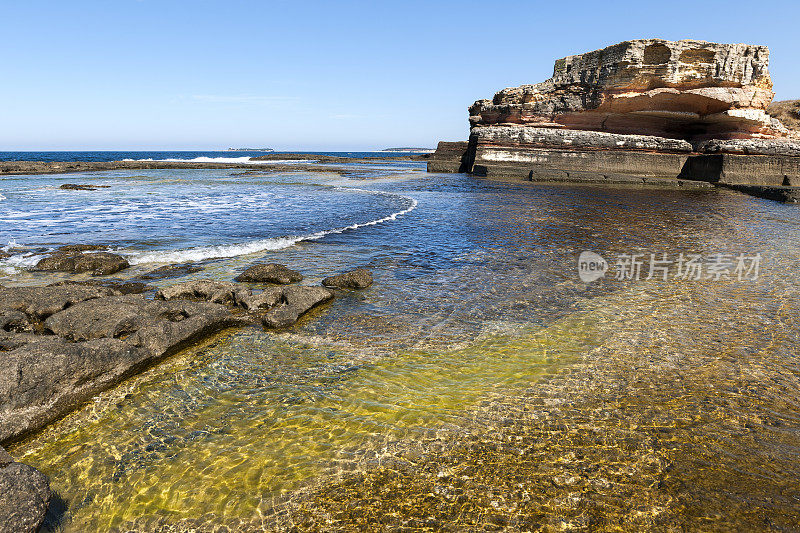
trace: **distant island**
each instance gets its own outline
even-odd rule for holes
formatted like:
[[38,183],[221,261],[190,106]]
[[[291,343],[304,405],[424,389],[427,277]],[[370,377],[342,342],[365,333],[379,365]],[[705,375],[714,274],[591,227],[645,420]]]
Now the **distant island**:
[[410,147],[399,147],[397,148],[389,148],[381,150],[383,152],[427,152],[431,153],[436,150],[430,148]]
[[233,148],[231,147],[226,150],[229,151],[251,151],[268,152],[272,152],[275,151],[271,148]]

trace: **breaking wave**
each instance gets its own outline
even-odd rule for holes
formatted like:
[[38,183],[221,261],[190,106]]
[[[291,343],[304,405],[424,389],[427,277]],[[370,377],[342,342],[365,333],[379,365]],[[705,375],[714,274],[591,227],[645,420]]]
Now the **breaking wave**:
[[386,222],[393,221],[417,208],[418,202],[413,198],[390,193],[345,187],[340,188],[399,198],[407,201],[407,207],[384,217],[367,222],[354,224],[304,235],[279,237],[263,239],[237,244],[198,247],[182,250],[156,251],[127,253],[120,251],[128,260],[131,264],[156,263],[176,263],[233,257],[267,251],[285,249],[299,242],[317,240],[332,234],[338,234],[364,227],[377,225]]

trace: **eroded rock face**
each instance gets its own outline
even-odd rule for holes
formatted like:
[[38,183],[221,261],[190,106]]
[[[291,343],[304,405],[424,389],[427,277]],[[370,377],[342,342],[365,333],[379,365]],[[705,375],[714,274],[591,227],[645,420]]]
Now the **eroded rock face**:
[[800,142],[788,140],[739,139],[732,140],[716,139],[712,139],[698,144],[696,152],[712,154],[721,153],[753,155],[772,155],[800,157]]
[[672,41],[645,39],[623,42],[606,48],[556,61],[553,77],[541,83],[505,89],[497,93],[492,100],[478,100],[470,109],[470,123],[476,127],[509,124],[679,138],[693,141],[712,138],[786,137],[788,130],[765,112],[774,95],[768,70],[769,52],[768,47],[739,44],[722,44],[691,40]]
[[0,531],[20,533],[35,532],[43,521],[51,498],[51,492],[48,478],[43,474],[30,466],[15,462],[5,450],[0,447]]

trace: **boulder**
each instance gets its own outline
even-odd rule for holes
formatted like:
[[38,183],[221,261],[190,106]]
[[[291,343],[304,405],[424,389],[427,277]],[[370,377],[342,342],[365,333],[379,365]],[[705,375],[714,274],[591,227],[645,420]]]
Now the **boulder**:
[[0,532],[24,533],[37,531],[45,517],[51,497],[51,492],[48,478],[37,470],[29,466],[16,462],[4,449],[0,447]]
[[324,303],[334,298],[334,293],[327,288],[321,287],[292,286],[283,288],[283,301],[297,311],[298,315],[301,315],[317,305]]
[[322,284],[327,287],[343,289],[361,289],[369,287],[373,282],[373,278],[371,272],[363,268],[359,268],[352,271],[329,277],[323,279]]
[[299,317],[314,307],[330,300],[334,298],[334,293],[328,289],[321,287],[292,286],[283,288],[282,303],[272,309],[262,318],[262,322],[265,327],[272,328],[280,328],[289,326],[295,323]]
[[256,264],[251,266],[241,274],[235,278],[235,281],[242,282],[260,282],[280,284],[287,284],[302,281],[303,277],[299,272],[292,270],[281,264],[269,263],[271,264]]
[[113,274],[129,267],[129,263],[121,256],[108,252],[83,253],[79,252],[63,252],[59,251],[39,261],[33,270],[42,271],[58,271],[79,273],[84,272],[90,272],[96,276]]

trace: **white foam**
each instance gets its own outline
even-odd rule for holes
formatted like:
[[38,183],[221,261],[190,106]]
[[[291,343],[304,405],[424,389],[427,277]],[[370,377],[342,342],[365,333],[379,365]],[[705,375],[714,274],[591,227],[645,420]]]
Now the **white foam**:
[[[0,266],[9,267],[15,270],[27,270],[32,268],[42,259],[47,256],[43,254],[20,254],[9,257],[4,260],[0,261]],[[7,272],[8,268],[6,268]]]
[[348,188],[343,187],[342,189],[395,197],[403,199],[408,202],[408,207],[384,217],[370,221],[299,236],[288,236],[265,239],[238,244],[201,247],[182,250],[132,253],[118,252],[126,255],[130,264],[157,263],[175,263],[241,256],[266,251],[285,249],[302,241],[319,240],[327,235],[338,234],[363,227],[372,226],[386,222],[393,221],[417,208],[418,202],[413,198],[386,192]]
[[7,199],[1,192],[0,194],[0,201]]

